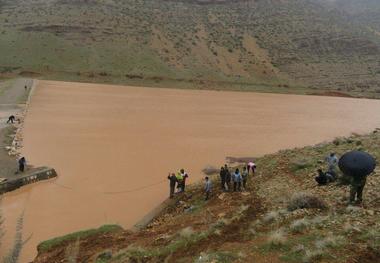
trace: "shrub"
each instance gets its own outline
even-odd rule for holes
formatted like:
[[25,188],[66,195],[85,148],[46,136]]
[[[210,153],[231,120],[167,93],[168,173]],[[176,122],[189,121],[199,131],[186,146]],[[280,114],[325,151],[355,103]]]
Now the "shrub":
[[288,211],[293,211],[299,209],[311,208],[326,209],[327,205],[324,201],[317,197],[310,194],[304,193],[300,192],[302,193],[297,193],[293,195],[289,202],[288,207]]
[[303,219],[295,220],[290,226],[291,231],[295,233],[301,233],[309,227],[310,223],[304,218]]
[[265,223],[271,223],[277,220],[279,216],[279,213],[276,211],[272,211],[268,213],[264,216],[263,221]]
[[305,255],[303,259],[303,262],[305,263],[309,263],[314,262],[321,259],[323,256],[324,255],[322,250],[306,250]]
[[322,250],[326,248],[335,248],[340,246],[344,244],[345,242],[345,240],[343,236],[334,236],[330,235],[321,240],[317,240],[315,245],[317,249]]
[[282,229],[279,229],[271,233],[268,237],[268,241],[269,245],[274,246],[283,246],[285,244],[287,240],[286,235]]
[[184,238],[188,238],[192,236],[195,232],[194,231],[191,227],[187,227],[183,229],[179,232],[180,237]]

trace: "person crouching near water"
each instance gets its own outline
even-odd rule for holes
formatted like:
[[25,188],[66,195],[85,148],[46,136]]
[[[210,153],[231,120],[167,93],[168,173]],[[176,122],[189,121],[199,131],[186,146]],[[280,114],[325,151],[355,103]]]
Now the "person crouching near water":
[[209,177],[205,177],[205,200],[208,200],[211,194],[212,187],[211,180],[210,182]]
[[168,178],[168,180],[171,182],[169,183],[170,189],[170,198],[173,198],[174,197],[175,187],[177,182],[177,178],[174,173],[169,173]]
[[234,171],[236,172],[233,174],[234,190],[235,191],[241,191],[241,187],[242,177],[238,168]]

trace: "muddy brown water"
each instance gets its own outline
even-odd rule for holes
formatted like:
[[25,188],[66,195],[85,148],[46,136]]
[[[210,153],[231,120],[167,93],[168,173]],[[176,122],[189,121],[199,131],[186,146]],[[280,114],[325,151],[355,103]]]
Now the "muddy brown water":
[[189,171],[191,183],[204,177],[200,171],[207,165],[221,166],[227,156],[258,156],[281,149],[318,143],[355,132],[366,133],[379,126],[380,101],[361,99],[210,91],[161,89],[45,81],[40,81],[34,93],[25,124],[23,153],[31,164],[54,166],[59,174],[58,179],[29,186],[5,195],[2,201],[2,210],[5,217],[6,234],[0,254],[4,255],[13,242],[16,219],[23,213],[23,239],[30,238],[23,248],[20,262],[31,261],[36,254],[36,246],[41,241],[71,232],[113,223],[129,228],[168,196],[167,173],[183,167]]

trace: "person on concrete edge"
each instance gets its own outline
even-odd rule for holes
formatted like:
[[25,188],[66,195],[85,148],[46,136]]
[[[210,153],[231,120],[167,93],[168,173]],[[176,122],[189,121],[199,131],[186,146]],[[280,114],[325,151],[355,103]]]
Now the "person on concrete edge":
[[171,182],[169,183],[170,189],[170,198],[173,198],[174,197],[175,187],[177,182],[177,178],[174,173],[169,173],[168,178],[168,180]]
[[224,167],[222,166],[220,170],[220,174],[221,186],[221,190],[224,191],[226,190],[226,185],[225,187],[226,181],[226,173]]
[[208,200],[210,196],[212,188],[211,180],[208,179],[210,178],[206,176],[205,179],[205,200]]
[[237,168],[234,173],[233,176],[234,187],[234,191],[241,191],[241,187],[242,177],[238,168]]
[[249,172],[248,173],[247,167],[243,167],[243,170],[241,176],[242,174],[242,177],[243,187],[245,191],[247,188],[246,184],[247,185],[248,176]]
[[24,172],[26,165],[26,161],[25,157],[21,157],[18,161],[19,168],[19,172]]

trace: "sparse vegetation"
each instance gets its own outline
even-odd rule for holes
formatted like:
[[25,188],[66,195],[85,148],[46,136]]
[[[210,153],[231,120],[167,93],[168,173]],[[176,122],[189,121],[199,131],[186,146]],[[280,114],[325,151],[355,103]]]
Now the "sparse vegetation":
[[327,204],[319,197],[317,197],[307,193],[298,193],[293,195],[289,202],[288,206],[288,210],[291,211],[298,209],[310,208],[325,209],[327,208]]
[[[0,15],[1,26],[0,53],[0,73],[7,75],[37,76],[52,79],[123,83],[137,85],[195,88],[200,86],[215,89],[249,90],[275,92],[313,93],[342,96],[348,94],[356,96],[378,97],[379,74],[378,53],[380,38],[374,22],[367,18],[355,23],[346,21],[357,20],[349,13],[345,13],[333,6],[325,7],[314,1],[225,1],[206,1],[120,1],[116,0],[98,1],[84,1],[38,0],[30,2],[16,1],[2,1]],[[193,81],[201,78],[206,83],[194,85]],[[372,9],[368,17],[376,17],[377,9]],[[128,78],[127,75],[139,75],[143,78]]]
[[104,233],[108,233],[120,231],[123,229],[120,226],[116,225],[105,225],[96,229],[92,229],[73,233],[60,237],[54,238],[40,243],[37,249],[42,252],[46,251],[65,242],[69,242],[75,240],[80,240],[80,239],[99,234]]

